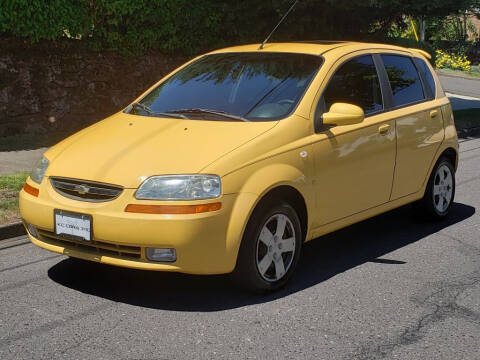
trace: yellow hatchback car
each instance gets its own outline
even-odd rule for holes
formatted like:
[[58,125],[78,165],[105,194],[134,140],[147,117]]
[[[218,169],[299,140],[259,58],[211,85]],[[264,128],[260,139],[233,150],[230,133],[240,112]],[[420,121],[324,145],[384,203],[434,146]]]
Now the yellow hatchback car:
[[424,51],[385,45],[364,43],[321,42],[269,43],[260,49],[258,44],[221,49],[195,58],[156,83],[124,110],[77,133],[48,150],[28,179],[20,195],[20,210],[31,241],[42,248],[76,258],[138,269],[204,274],[232,273],[243,284],[252,289],[263,291],[278,289],[290,279],[298,263],[304,242],[408,203],[419,201],[426,213],[440,219],[448,214],[454,199],[458,144],[451,106]]

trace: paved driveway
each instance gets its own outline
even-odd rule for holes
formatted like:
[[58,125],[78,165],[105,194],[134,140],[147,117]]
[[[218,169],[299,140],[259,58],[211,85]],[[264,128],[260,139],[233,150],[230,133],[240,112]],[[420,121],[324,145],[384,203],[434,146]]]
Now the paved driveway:
[[254,296],[239,292],[224,275],[206,277],[144,272],[80,262],[41,250],[22,238],[0,241],[0,359],[40,358],[103,359],[246,359],[289,358],[326,359],[479,359],[480,339],[480,216],[480,138],[462,142],[456,199],[451,216],[446,222],[432,223],[424,222],[407,206],[306,244],[299,270],[290,286],[274,295]]

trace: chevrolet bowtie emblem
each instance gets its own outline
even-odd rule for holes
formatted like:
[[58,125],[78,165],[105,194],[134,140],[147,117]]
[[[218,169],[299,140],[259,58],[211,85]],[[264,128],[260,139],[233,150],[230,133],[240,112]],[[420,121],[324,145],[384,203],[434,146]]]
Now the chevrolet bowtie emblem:
[[88,186],[82,185],[75,185],[74,190],[75,191],[80,194],[83,195],[88,193],[90,189]]

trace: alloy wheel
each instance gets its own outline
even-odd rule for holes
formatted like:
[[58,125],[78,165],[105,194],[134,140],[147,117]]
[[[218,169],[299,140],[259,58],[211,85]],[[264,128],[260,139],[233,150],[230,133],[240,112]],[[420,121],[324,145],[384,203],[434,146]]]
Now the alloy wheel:
[[441,165],[437,170],[435,174],[433,186],[433,196],[434,208],[441,213],[445,212],[448,208],[452,199],[453,189],[453,177],[451,171],[449,167],[445,165]]
[[261,231],[257,241],[256,254],[256,263],[258,271],[264,280],[274,282],[283,278],[290,268],[294,258],[296,243],[296,233],[293,225],[290,219],[285,214],[275,214],[266,221]]

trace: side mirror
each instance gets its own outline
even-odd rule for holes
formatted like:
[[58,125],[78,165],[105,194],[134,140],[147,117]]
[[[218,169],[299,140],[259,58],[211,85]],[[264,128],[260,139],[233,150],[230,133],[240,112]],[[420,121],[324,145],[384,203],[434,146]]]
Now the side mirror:
[[323,124],[328,125],[334,125],[339,126],[350,125],[360,123],[364,120],[364,113],[363,109],[358,106],[352,104],[344,103],[334,103],[330,108],[329,112],[323,114]]

